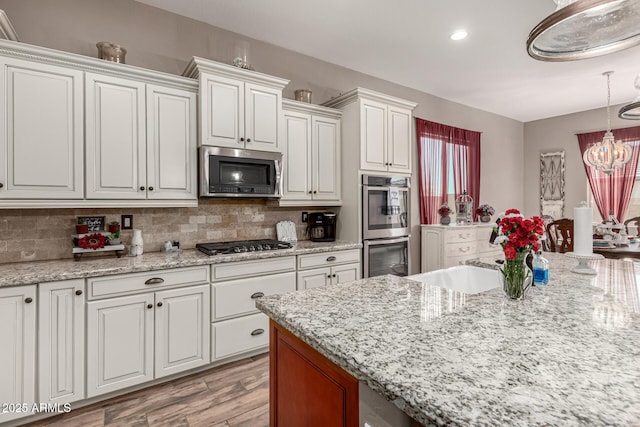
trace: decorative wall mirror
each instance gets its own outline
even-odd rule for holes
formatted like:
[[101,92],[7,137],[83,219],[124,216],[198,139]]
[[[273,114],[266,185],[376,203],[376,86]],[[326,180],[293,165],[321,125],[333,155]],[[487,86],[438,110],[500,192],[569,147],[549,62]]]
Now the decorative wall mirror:
[[555,219],[564,218],[564,212],[565,184],[565,178],[564,151],[557,152],[541,153],[540,158],[540,211],[541,215],[548,215]]

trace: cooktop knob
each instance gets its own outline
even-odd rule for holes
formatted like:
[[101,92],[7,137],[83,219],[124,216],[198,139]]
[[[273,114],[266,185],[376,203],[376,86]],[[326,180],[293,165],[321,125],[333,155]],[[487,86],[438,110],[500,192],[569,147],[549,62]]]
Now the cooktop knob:
[[251,246],[249,246],[248,250],[250,251],[254,251],[256,250],[256,246],[255,248],[252,244]]
[[255,248],[256,248],[257,251],[262,251],[264,249],[262,244],[257,244]]
[[234,247],[233,250],[234,253],[240,253],[241,251],[242,250],[238,247]]
[[262,248],[265,250],[270,250],[271,248],[272,247],[268,244],[264,244],[263,246],[262,244]]

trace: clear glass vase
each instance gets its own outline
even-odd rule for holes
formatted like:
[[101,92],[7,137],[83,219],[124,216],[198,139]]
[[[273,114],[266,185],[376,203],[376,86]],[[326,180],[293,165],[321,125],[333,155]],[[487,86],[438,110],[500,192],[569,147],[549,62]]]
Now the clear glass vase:
[[524,252],[517,254],[515,260],[505,260],[505,261],[501,270],[501,275],[503,290],[508,298],[518,300],[523,299],[527,293],[532,283],[533,277],[531,269],[527,266],[526,261],[528,253]]

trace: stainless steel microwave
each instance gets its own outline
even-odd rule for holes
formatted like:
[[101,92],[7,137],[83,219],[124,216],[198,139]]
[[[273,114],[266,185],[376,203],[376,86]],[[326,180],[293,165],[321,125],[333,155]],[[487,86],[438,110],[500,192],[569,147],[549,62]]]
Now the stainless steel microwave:
[[238,197],[255,198],[280,198],[282,193],[281,185],[282,171],[282,154],[278,153],[239,149],[203,146],[200,149],[199,164],[200,182],[199,197],[221,197],[234,198]]

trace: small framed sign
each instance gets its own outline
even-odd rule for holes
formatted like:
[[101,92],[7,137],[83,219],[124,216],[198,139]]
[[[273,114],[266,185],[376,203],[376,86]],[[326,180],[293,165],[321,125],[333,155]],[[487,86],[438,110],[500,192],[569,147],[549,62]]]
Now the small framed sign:
[[125,230],[132,229],[133,229],[133,215],[121,215],[121,229]]
[[105,216],[95,216],[93,217],[78,217],[78,221],[83,220],[88,226],[89,232],[96,231],[105,231]]

